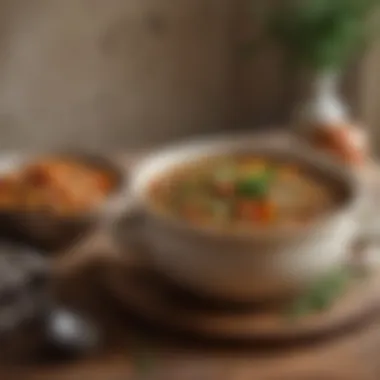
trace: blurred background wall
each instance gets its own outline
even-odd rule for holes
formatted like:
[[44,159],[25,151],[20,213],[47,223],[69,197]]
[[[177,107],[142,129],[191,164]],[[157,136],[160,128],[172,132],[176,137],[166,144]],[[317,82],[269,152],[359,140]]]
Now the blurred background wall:
[[363,59],[360,68],[360,77],[358,83],[358,102],[360,106],[360,110],[366,127],[368,128],[371,135],[371,139],[375,153],[379,156],[380,152],[380,41],[377,41],[373,47]]
[[[0,0],[0,148],[37,148],[59,145],[94,147],[100,146],[120,148],[137,147],[221,129],[249,128],[285,122],[294,93],[295,80],[283,64],[277,52],[270,49],[250,57],[246,55],[245,44],[260,30],[260,8],[263,2],[257,0],[253,7],[256,15],[254,23],[250,16],[253,1],[239,0]],[[380,85],[380,77],[368,79],[369,72],[360,68],[349,73],[346,90],[352,103],[375,126],[380,116],[380,112],[374,104],[374,97]],[[369,64],[367,59],[366,66],[377,72],[376,64]],[[275,6],[276,0],[266,0],[265,4]]]

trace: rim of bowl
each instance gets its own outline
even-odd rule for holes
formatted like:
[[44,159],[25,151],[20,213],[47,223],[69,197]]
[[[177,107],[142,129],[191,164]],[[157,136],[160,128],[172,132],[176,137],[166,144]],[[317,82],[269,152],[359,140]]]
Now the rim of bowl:
[[[332,159],[308,145],[301,145],[298,139],[291,136],[284,140],[273,138],[270,133],[243,133],[232,135],[213,136],[176,145],[168,145],[149,154],[134,165],[130,171],[130,188],[131,196],[136,204],[138,209],[173,228],[192,233],[200,237],[208,238],[213,237],[227,239],[249,240],[254,239],[287,239],[295,236],[299,237],[313,231],[335,217],[350,210],[360,201],[361,187],[358,178],[348,166]],[[258,227],[249,231],[245,230],[227,230],[217,226],[197,225],[171,215],[159,212],[151,204],[147,191],[152,182],[163,175],[187,162],[193,162],[208,157],[216,157],[229,152],[233,154],[248,152],[258,155],[262,154],[287,156],[291,159],[299,161],[307,167],[314,166],[327,181],[332,181],[332,177],[336,176],[335,180],[347,193],[344,199],[335,205],[332,209],[318,217],[311,223],[289,228],[279,227],[272,228],[264,227]],[[154,170],[154,165],[160,166],[160,162],[164,168],[160,170]],[[148,173],[157,171],[152,174]],[[243,150],[239,151],[243,146]]]

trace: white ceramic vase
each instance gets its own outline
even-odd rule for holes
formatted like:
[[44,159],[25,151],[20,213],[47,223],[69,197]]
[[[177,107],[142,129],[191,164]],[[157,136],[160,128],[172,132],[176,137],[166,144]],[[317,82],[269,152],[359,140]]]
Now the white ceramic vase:
[[340,73],[334,72],[322,71],[312,76],[308,81],[306,91],[302,95],[302,99],[296,108],[295,122],[296,126],[300,132],[307,132],[311,129],[326,125],[330,125],[338,128],[347,123],[350,118],[348,108],[340,96],[338,91],[338,87],[340,80]]
[[321,71],[314,74],[311,78],[309,77],[306,93],[302,95],[301,100],[297,106],[295,111],[294,126],[296,129],[296,133],[302,136],[310,136],[319,128],[329,129],[333,132],[341,132],[346,135],[348,143],[358,150],[366,150],[368,144],[366,131],[355,123],[351,116],[349,108],[339,92],[339,88],[341,77],[340,73],[336,71]]

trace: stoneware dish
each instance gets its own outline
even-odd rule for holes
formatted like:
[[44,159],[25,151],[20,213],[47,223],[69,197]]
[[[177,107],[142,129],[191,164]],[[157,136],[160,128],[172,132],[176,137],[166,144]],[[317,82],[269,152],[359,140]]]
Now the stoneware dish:
[[70,245],[74,240],[79,238],[105,217],[109,209],[112,209],[112,205],[119,197],[125,187],[125,176],[123,170],[112,160],[100,155],[88,153],[83,153],[64,151],[57,151],[38,154],[10,154],[0,157],[0,177],[4,174],[10,173],[26,164],[47,157],[66,157],[75,159],[106,170],[116,179],[116,187],[106,200],[99,208],[94,209],[87,213],[83,213],[72,216],[60,216],[47,212],[19,212],[0,210],[0,228],[7,231],[7,233],[42,249],[48,252],[59,249],[63,249]]
[[[118,236],[127,236],[128,229],[134,228],[134,235],[145,247],[146,257],[155,270],[174,281],[181,286],[199,294],[232,301],[243,302],[257,300],[262,301],[280,297],[293,295],[318,276],[331,268],[344,264],[348,259],[351,247],[360,234],[359,222],[357,215],[364,197],[356,177],[348,168],[330,160],[317,152],[290,139],[275,139],[268,136],[241,134],[190,143],[162,150],[143,159],[130,170],[129,207],[123,222],[119,226]],[[152,209],[147,189],[154,179],[179,165],[212,155],[234,154],[235,153],[248,153],[278,159],[284,158],[293,160],[309,167],[327,180],[329,184],[342,193],[341,203],[328,214],[308,225],[287,232],[271,229],[257,230],[247,234],[239,234],[227,231],[219,232],[196,227],[178,220],[161,215]],[[140,218],[130,218],[134,215]]]

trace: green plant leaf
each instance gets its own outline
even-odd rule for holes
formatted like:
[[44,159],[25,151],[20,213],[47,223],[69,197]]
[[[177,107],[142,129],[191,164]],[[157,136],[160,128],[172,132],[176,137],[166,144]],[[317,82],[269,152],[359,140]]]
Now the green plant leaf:
[[283,47],[301,64],[316,69],[339,68],[345,65],[352,55],[361,50],[367,41],[374,37],[373,33],[368,33],[369,17],[378,9],[380,0],[293,0],[277,7],[269,15],[266,28],[268,34],[273,41]]

